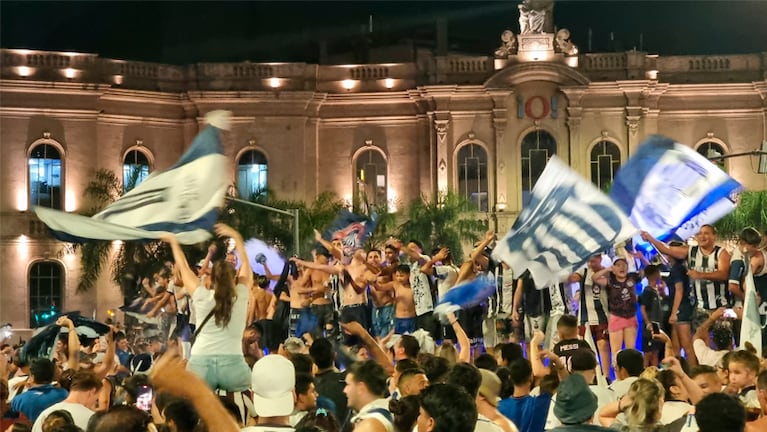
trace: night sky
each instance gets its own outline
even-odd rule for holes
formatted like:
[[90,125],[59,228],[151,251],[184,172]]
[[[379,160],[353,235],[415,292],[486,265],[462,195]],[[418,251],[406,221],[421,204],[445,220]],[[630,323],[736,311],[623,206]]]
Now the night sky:
[[[435,18],[441,15],[448,19],[450,51],[475,55],[489,55],[500,45],[499,35],[506,27],[518,32],[517,1],[488,2],[442,1],[254,2],[209,2],[203,1],[141,2],[1,1],[0,6],[0,47],[99,53],[102,57],[184,64],[205,61],[296,61],[317,62],[319,57],[318,40],[327,40],[329,54],[414,40],[421,46],[432,46],[435,38]],[[662,55],[689,54],[731,54],[767,51],[767,1],[570,1],[555,1],[554,22],[560,28],[567,28],[582,52],[588,52],[588,31],[592,29],[592,51],[599,52],[639,49],[642,33],[644,50]],[[369,15],[373,17],[373,33],[368,32]],[[610,32],[614,32],[614,40],[610,42]]]

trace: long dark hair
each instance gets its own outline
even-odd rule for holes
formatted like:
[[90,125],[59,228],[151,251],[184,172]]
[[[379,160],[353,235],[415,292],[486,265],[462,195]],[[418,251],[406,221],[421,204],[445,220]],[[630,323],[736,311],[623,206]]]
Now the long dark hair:
[[234,267],[226,261],[221,260],[214,263],[211,273],[211,284],[214,291],[215,306],[213,308],[216,326],[227,327],[231,319],[233,305],[236,298],[235,279],[236,275]]

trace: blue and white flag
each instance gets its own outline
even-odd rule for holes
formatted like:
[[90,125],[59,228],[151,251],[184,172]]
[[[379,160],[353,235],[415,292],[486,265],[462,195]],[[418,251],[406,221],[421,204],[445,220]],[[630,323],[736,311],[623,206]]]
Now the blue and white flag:
[[637,231],[620,209],[598,188],[571,169],[554,155],[548,163],[533,189],[530,203],[521,212],[508,234],[496,245],[492,255],[495,260],[505,262],[517,275],[529,270],[536,285],[541,288],[557,284],[585,264],[589,257],[627,239]]
[[496,283],[494,279],[483,275],[478,275],[475,279],[461,283],[451,288],[440,300],[434,311],[440,318],[444,317],[447,313],[469,308],[480,304],[495,294],[496,288]]
[[686,239],[697,233],[702,225],[713,223],[733,210],[736,205],[735,195],[742,190],[741,185],[722,170],[690,147],[675,142],[669,138],[655,135],[648,138],[628,161],[617,173],[609,195],[636,226],[657,238],[664,241],[675,235],[681,239]]
[[212,228],[218,217],[228,185],[227,159],[224,155],[220,137],[220,130],[229,128],[231,113],[224,111],[212,111],[206,116],[209,126],[197,135],[192,144],[177,163],[167,170],[152,174],[140,184],[93,217],[88,217],[40,207],[34,207],[35,214],[52,230],[55,237],[63,241],[80,242],[92,239],[103,240],[133,240],[156,239],[164,232],[174,232],[181,244],[194,244],[208,239]]
[[375,212],[370,217],[354,213],[346,209],[341,209],[335,220],[325,230],[323,234],[323,238],[329,241],[341,241],[344,256],[350,256],[357,250],[363,248],[365,243],[376,227],[378,218]]
[[745,295],[740,333],[740,344],[739,349],[745,349],[747,341],[757,350],[756,354],[761,360],[762,356],[762,350],[763,342],[761,317],[759,311],[759,305],[757,297],[757,293],[752,271],[749,265],[749,269],[745,277],[745,284],[744,289]]

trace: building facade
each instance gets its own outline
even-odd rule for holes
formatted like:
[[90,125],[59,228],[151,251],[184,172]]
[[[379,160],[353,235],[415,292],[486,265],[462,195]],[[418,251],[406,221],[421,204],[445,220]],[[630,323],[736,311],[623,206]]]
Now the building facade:
[[[650,134],[665,134],[707,155],[743,153],[759,149],[767,136],[767,54],[663,57],[642,52],[580,54],[559,34],[504,35],[502,47],[492,56],[437,55],[422,51],[413,62],[354,65],[322,65],[298,63],[202,63],[180,66],[108,59],[94,54],[3,49],[0,77],[0,266],[0,322],[10,322],[18,329],[33,327],[51,311],[76,310],[103,318],[107,310],[121,305],[122,297],[105,272],[92,292],[78,295],[79,259],[71,245],[53,240],[30,209],[37,205],[77,212],[88,210],[84,191],[94,169],[107,168],[129,183],[173,164],[202,126],[203,114],[216,108],[234,112],[233,129],[225,135],[226,153],[231,159],[230,177],[240,195],[248,196],[267,187],[283,198],[309,201],[324,191],[332,191],[347,202],[364,193],[368,200],[395,210],[421,195],[431,196],[450,190],[464,195],[479,206],[478,218],[488,219],[500,233],[509,229],[550,156],[556,155],[603,189],[608,187],[617,169]],[[767,190],[767,175],[757,172],[755,157],[726,158],[721,166],[749,190]]]

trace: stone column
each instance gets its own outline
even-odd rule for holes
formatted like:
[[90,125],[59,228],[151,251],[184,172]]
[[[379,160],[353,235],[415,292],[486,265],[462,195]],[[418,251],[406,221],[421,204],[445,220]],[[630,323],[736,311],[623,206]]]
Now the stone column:
[[640,143],[639,132],[642,116],[642,107],[626,107],[625,123],[627,127],[626,134],[627,132],[626,140],[629,158],[636,150]]
[[569,135],[569,156],[570,158],[569,165],[582,174],[587,174],[586,166],[584,162],[585,153],[581,151],[571,151],[574,149],[579,150],[583,148],[580,143],[581,137],[580,127],[582,118],[582,107],[567,107],[568,117],[566,123],[568,127]]
[[438,197],[447,193],[449,184],[448,177],[448,167],[449,155],[447,138],[449,130],[449,119],[434,119],[434,131],[436,135],[436,152],[437,174],[437,191]]

